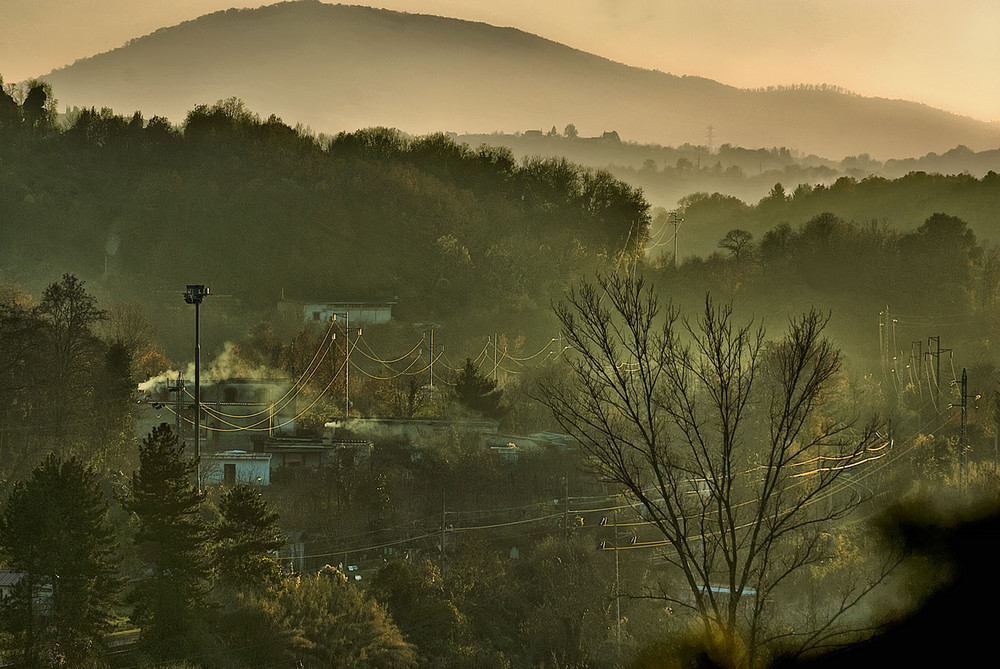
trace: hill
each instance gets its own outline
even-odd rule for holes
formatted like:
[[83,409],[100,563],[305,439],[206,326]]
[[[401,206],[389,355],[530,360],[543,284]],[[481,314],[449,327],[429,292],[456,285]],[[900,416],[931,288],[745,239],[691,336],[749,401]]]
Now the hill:
[[447,18],[307,1],[283,3],[257,9],[219,12],[138,38],[115,50],[88,58],[44,76],[65,106],[109,106],[119,113],[142,112],[166,116],[178,124],[193,106],[236,95],[251,108],[328,133],[380,125],[396,127],[408,133],[509,131],[575,124],[584,135],[613,129],[627,139],[667,144],[702,143],[710,124],[722,141],[741,146],[781,146],[832,157],[866,152],[878,158],[921,155],[963,144],[975,150],[1000,146],[1000,128],[911,102],[866,98],[823,87],[748,91],[698,77],[683,77],[630,67],[516,30]]
[[[724,144],[718,147],[686,144],[674,147],[621,141],[614,137],[570,137],[550,132],[537,133],[458,135],[456,140],[474,147],[483,144],[508,147],[518,159],[542,156],[560,156],[574,163],[611,172],[615,177],[641,189],[652,206],[671,210],[680,207],[692,193],[707,192],[736,197],[746,203],[754,203],[767,195],[775,183],[780,183],[789,194],[805,183],[809,187],[834,185],[840,178],[864,179],[872,176],[895,180],[915,171],[946,175],[964,174],[981,178],[991,172],[1000,172],[1000,149],[975,152],[962,145],[941,154],[931,152],[921,157],[879,161],[864,153],[835,161],[776,147],[751,149]],[[905,228],[913,227],[934,210],[900,223]],[[712,238],[709,253],[718,238]]]
[[394,299],[399,320],[457,325],[448,332],[469,329],[492,332],[498,322],[524,329],[551,317],[550,301],[579,276],[613,258],[637,255],[648,230],[648,206],[639,192],[604,172],[587,170],[557,159],[516,162],[508,150],[483,147],[473,150],[439,134],[412,140],[384,127],[339,135],[324,145],[273,119],[262,121],[235,99],[218,105],[197,107],[189,116],[182,135],[159,120],[84,111],[68,129],[47,131],[20,123],[0,127],[0,206],[11,223],[0,227],[0,277],[36,290],[63,271],[100,281],[110,294],[144,304],[167,319],[176,317],[178,287],[194,280],[212,286],[213,295],[232,297],[234,316],[272,308],[277,300]]

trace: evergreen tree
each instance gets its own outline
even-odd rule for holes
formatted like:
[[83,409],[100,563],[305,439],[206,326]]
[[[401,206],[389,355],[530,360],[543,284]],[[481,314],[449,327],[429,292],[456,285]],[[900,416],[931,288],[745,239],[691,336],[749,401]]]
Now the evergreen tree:
[[280,588],[260,598],[248,597],[230,621],[227,637],[236,654],[248,666],[295,666],[336,667],[346,669],[411,669],[417,665],[415,650],[406,641],[384,608],[362,590],[351,585],[343,574],[328,565],[320,573],[287,579]]
[[73,458],[64,461],[52,454],[35,468],[30,478],[15,485],[0,524],[0,545],[9,569],[23,574],[12,601],[4,609],[3,623],[6,630],[12,634],[25,667],[66,666],[88,666],[100,659],[121,584],[118,574],[117,545],[108,522],[108,502],[102,492],[96,470]]
[[456,380],[455,391],[460,402],[468,408],[490,418],[499,418],[501,413],[500,406],[501,393],[497,388],[497,381],[488,378],[480,373],[471,359],[467,358],[464,366]]
[[0,77],[0,129],[7,129],[19,126],[21,119],[21,109],[17,103],[11,95],[3,81],[2,75]]
[[155,654],[167,655],[184,649],[183,640],[196,630],[204,608],[207,591],[206,581],[209,571],[206,542],[208,533],[200,512],[202,497],[192,483],[196,463],[184,457],[184,448],[168,424],[162,423],[145,438],[140,448],[140,467],[133,475],[131,494],[125,506],[138,517],[139,529],[134,540],[146,570],[134,589],[135,619],[142,626],[144,640]]
[[222,517],[214,532],[215,543],[213,549],[212,562],[219,585],[229,592],[246,592],[263,590],[280,582],[282,570],[280,563],[270,554],[285,545],[286,539],[278,525],[278,514],[271,511],[257,489],[250,484],[240,483],[223,494],[219,509]]
[[28,92],[22,104],[22,112],[24,123],[31,129],[40,134],[47,132],[55,126],[56,114],[56,101],[52,94],[51,86],[45,82],[37,80],[28,81]]

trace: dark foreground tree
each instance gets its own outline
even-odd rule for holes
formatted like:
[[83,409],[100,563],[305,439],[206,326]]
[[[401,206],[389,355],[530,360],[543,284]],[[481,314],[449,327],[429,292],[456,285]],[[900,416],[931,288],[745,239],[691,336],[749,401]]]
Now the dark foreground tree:
[[753,245],[753,236],[750,232],[737,228],[729,231],[717,244],[719,248],[728,250],[736,261],[746,258]]
[[227,619],[227,627],[223,632],[237,657],[248,666],[275,666],[336,667],[347,669],[411,669],[417,665],[413,647],[406,643],[384,608],[361,590],[348,583],[342,573],[328,566],[318,573],[286,579],[282,586],[264,595],[245,598],[243,606]]
[[[105,317],[105,312],[97,308],[97,299],[86,291],[84,283],[71,274],[64,274],[61,281],[48,285],[36,310],[46,325],[46,335],[43,344],[52,380],[47,391],[56,410],[51,421],[50,435],[61,443],[76,446],[72,442],[85,436],[78,426],[89,424],[89,403],[80,399],[96,396],[94,375],[103,356],[103,345],[94,333],[94,326]],[[115,400],[109,399],[108,406],[112,405]]]
[[235,593],[260,591],[279,584],[282,572],[281,565],[272,553],[285,545],[286,539],[278,525],[278,514],[271,511],[257,488],[249,484],[240,483],[223,494],[219,508],[222,517],[215,529],[212,561],[218,584],[227,591]]
[[46,288],[38,310],[49,324],[51,353],[56,370],[68,383],[75,382],[86,370],[86,366],[94,357],[94,351],[98,344],[93,332],[94,326],[106,317],[106,312],[97,308],[96,298],[87,292],[82,281],[72,274],[65,274],[60,282],[51,284]]
[[460,403],[470,409],[490,418],[499,418],[501,393],[497,388],[497,382],[480,373],[471,359],[467,358],[464,367],[459,373],[456,380],[455,391]]
[[378,570],[371,581],[368,591],[375,599],[385,606],[406,640],[415,644],[422,665],[439,667],[468,666],[470,649],[463,644],[466,621],[447,593],[439,568],[427,559],[412,561],[397,560],[386,563]]
[[665,560],[674,569],[657,594],[676,608],[694,611],[713,650],[734,664],[753,664],[776,638],[814,646],[841,630],[836,626],[872,584],[865,580],[821,612],[825,618],[810,629],[780,628],[781,602],[795,594],[781,588],[791,576],[832,553],[827,531],[861,501],[845,484],[846,475],[873,452],[879,441],[874,425],[827,415],[830,388],[841,369],[841,355],[822,334],[827,319],[813,311],[793,320],[783,338],[769,342],[758,325],[735,322],[731,307],[707,301],[698,321],[681,320],[675,308],[662,309],[655,293],[639,278],[612,274],[579,285],[556,310],[571,350],[572,381],[544,386],[544,399],[564,429],[580,441],[603,476],[621,486],[649,522],[662,534]]
[[184,448],[168,424],[162,423],[145,438],[140,448],[140,467],[133,475],[131,492],[124,506],[137,516],[139,528],[134,540],[145,569],[134,588],[135,619],[142,627],[144,640],[154,654],[166,656],[187,651],[185,640],[197,630],[204,607],[208,572],[207,531],[200,512],[201,498],[193,483],[195,463],[184,456]]
[[108,502],[102,492],[97,472],[74,457],[64,461],[51,454],[32,473],[30,478],[15,485],[0,524],[0,544],[8,569],[21,574],[13,599],[4,603],[2,619],[6,630],[12,634],[22,665],[27,667],[90,666],[101,658],[121,583],[118,577],[117,545],[108,522]]

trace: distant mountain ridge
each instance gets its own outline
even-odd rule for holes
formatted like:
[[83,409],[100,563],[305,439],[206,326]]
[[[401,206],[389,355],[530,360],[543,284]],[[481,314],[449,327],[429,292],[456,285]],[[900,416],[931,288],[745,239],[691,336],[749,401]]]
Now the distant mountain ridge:
[[1000,127],[910,102],[861,97],[823,88],[747,91],[699,77],[682,77],[628,66],[517,30],[461,20],[304,0],[255,9],[219,11],[133,40],[121,47],[80,61],[41,77],[51,83],[61,106],[111,107],[121,114],[140,109],[146,116],[161,115],[179,123],[193,106],[235,96],[264,117],[274,113],[290,124],[301,123],[326,134],[384,124],[415,135],[441,131],[464,133],[559,128],[573,122],[585,135],[615,129],[623,139],[672,145],[706,143],[707,127],[713,126],[717,141],[744,146],[783,146],[828,157],[867,153],[879,158],[918,156],[962,144],[976,150],[1000,147]]

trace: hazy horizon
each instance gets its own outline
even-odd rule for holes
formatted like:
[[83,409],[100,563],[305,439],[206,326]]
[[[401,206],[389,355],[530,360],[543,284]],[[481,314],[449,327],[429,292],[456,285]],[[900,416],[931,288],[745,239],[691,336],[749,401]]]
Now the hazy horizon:
[[[487,5],[453,0],[382,0],[368,5],[406,12],[438,15],[513,27],[629,65],[683,75],[701,76],[742,88],[804,83],[838,85],[865,96],[907,99],[985,121],[1000,122],[1000,79],[991,71],[1000,60],[1000,44],[991,33],[1000,22],[1000,4],[986,0],[928,0],[919,4],[901,0],[888,0],[875,4],[854,0],[706,0],[696,5],[637,0],[625,4],[611,0],[560,0],[541,4],[520,0],[498,0]],[[257,7],[275,3],[234,0],[188,0],[140,5],[119,0],[4,0],[4,26],[0,38],[0,74],[8,84],[41,74],[122,45],[130,39],[209,13],[234,7]]]

